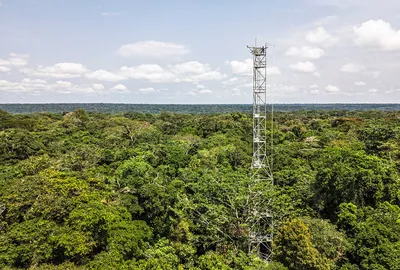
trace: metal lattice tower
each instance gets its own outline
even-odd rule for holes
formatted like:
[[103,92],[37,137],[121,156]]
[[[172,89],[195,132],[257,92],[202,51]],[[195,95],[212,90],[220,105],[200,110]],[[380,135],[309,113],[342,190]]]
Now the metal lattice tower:
[[[252,214],[249,221],[250,225],[249,240],[249,252],[255,253],[266,262],[270,262],[272,257],[272,250],[273,232],[272,234],[273,218],[269,207],[271,194],[259,194],[257,186],[261,185],[270,187],[272,192],[273,183],[272,166],[272,137],[267,136],[267,129],[269,118],[271,121],[271,129],[273,122],[273,111],[272,106],[270,113],[267,109],[267,87],[266,83],[267,75],[267,45],[260,47],[248,47],[253,56],[253,154],[251,167],[253,171],[250,187],[250,199],[252,207]],[[258,197],[268,198],[261,201]]]

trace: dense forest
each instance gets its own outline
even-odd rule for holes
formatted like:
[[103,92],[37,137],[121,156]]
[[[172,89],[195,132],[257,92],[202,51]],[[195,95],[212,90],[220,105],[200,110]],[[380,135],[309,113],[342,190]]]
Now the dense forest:
[[310,269],[371,270],[400,269],[400,116],[398,112],[360,111],[316,111],[282,112],[276,113],[273,131],[274,149],[274,189],[272,193],[265,185],[257,185],[258,193],[268,200],[274,214],[273,262],[267,265],[253,254],[248,254],[247,243],[250,225],[246,223],[246,201],[251,173],[252,143],[252,119],[250,114],[243,113],[207,114],[193,115],[162,112],[158,114],[128,113],[113,114],[88,112],[79,109],[69,113],[39,113],[14,115],[0,110],[0,269],[9,269],[247,269],[286,269],[295,270]]
[[[156,114],[167,111],[168,112],[183,114],[211,114],[216,113],[220,114],[236,112],[251,113],[253,109],[252,104],[134,104],[112,103],[52,103],[32,104],[22,103],[20,104],[0,104],[0,109],[12,113],[38,113],[42,112],[61,113],[74,111],[78,109],[83,109],[88,112],[101,113],[115,113],[134,112]],[[284,112],[321,110],[326,111],[338,110],[355,111],[369,111],[373,110],[384,111],[400,111],[400,104],[396,103],[386,104],[382,103],[372,104],[364,103],[360,104],[354,103],[347,103],[345,104],[336,103],[332,104],[273,104],[275,111]]]

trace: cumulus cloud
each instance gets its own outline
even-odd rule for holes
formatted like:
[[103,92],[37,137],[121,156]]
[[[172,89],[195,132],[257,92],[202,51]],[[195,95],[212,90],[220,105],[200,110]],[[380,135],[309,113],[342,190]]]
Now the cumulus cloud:
[[121,92],[127,92],[128,88],[124,85],[122,84],[118,84],[111,88],[112,91]]
[[315,89],[319,88],[319,86],[315,84],[313,84],[308,87],[311,89]]
[[181,78],[180,79],[185,82],[191,82],[210,81],[216,81],[224,79],[227,76],[224,74],[222,74],[218,71],[210,71],[200,74],[188,74],[188,75]]
[[114,82],[119,81],[126,80],[126,77],[123,76],[119,74],[103,70],[96,70],[98,71],[91,72],[86,74],[85,76],[89,79],[95,80],[106,81]]
[[310,92],[312,94],[319,94],[320,93],[319,89],[311,89]]
[[288,67],[291,69],[298,72],[313,73],[316,71],[316,66],[311,62],[307,61],[305,62],[298,62],[294,64],[292,64]]
[[51,72],[58,73],[63,73],[80,74],[84,73],[88,71],[88,69],[81,64],[79,63],[59,63],[51,67],[46,67],[42,68],[43,71],[53,73]]
[[120,47],[117,52],[120,56],[127,57],[152,57],[161,58],[172,57],[183,56],[189,53],[190,51],[185,45],[174,43],[167,42],[163,42],[148,40],[150,41],[142,41],[130,44],[126,44]]
[[22,54],[10,53],[8,59],[1,59],[0,57],[0,66],[11,66],[22,67],[27,65],[29,60],[29,55],[27,54]]
[[65,81],[57,81],[56,84],[61,87],[71,87],[73,84],[71,82]]
[[120,70],[122,75],[128,78],[139,80],[143,80],[153,82],[174,82],[178,81],[176,77],[173,73],[166,70],[158,65],[150,64],[152,65],[142,65],[131,67],[122,66]]
[[336,86],[332,85],[327,85],[329,86],[326,86],[325,90],[330,93],[335,93],[340,91],[340,88]]
[[20,92],[24,93],[31,92],[39,92],[47,90],[47,82],[42,80],[32,80],[28,78],[24,78],[26,79],[21,80],[21,82],[13,82],[4,80],[0,80],[0,91],[3,92]]
[[23,72],[28,74],[32,76],[43,77],[63,79],[70,78],[75,78],[80,77],[85,73],[89,71],[85,66],[79,63],[59,63],[52,66],[38,66],[37,70],[31,69],[24,69]]
[[365,67],[365,66],[359,64],[353,63],[348,63],[341,67],[339,71],[347,73],[358,73],[366,68]]
[[357,45],[376,46],[384,50],[400,50],[400,31],[392,27],[390,23],[383,20],[370,20],[365,22],[360,25],[353,28],[356,37],[355,37],[354,41]]
[[213,91],[206,89],[202,89],[204,90],[200,90],[199,93],[202,94],[211,94],[212,92]]
[[321,58],[324,54],[324,50],[321,49],[317,47],[308,46],[304,46],[302,47],[290,47],[285,53],[285,55],[290,56],[298,57],[302,58],[313,59],[317,59]]
[[92,88],[96,90],[103,90],[104,88],[103,84],[92,84]]
[[[242,61],[238,61],[236,60],[227,62],[230,66],[233,74],[239,75],[252,76],[253,72],[253,59],[249,58]],[[267,66],[267,75],[279,75],[281,74],[281,70],[277,67],[273,66]]]
[[336,44],[337,39],[330,35],[323,26],[320,26],[315,29],[311,31],[308,32],[305,37],[306,41],[311,42],[309,43],[319,44],[323,46],[329,46],[334,44],[335,42]]
[[354,83],[356,87],[357,86],[365,86],[366,84],[366,83],[362,81],[358,81]]
[[210,68],[208,64],[203,64],[197,61],[189,61],[191,62],[187,62],[170,66],[171,67],[171,71],[177,74],[181,74],[190,73],[201,74],[210,71]]
[[0,80],[0,92],[10,92],[29,93],[33,94],[35,93],[48,92],[52,92],[64,94],[75,93],[83,93],[87,94],[95,92],[95,91],[92,87],[83,85],[75,85],[70,82],[64,81],[58,81],[55,83],[49,84],[46,80],[25,78],[19,82],[15,82]]
[[208,64],[203,64],[195,61],[174,65],[170,65],[168,68],[164,68],[158,65],[143,65],[131,67],[121,67],[121,74],[126,77],[134,79],[160,83],[163,82],[185,82],[198,83],[202,81],[222,80],[227,76],[223,74],[216,70],[211,70]]
[[233,73],[239,75],[250,75],[252,74],[253,64],[253,60],[249,58],[242,61],[236,61],[236,60],[228,62],[231,68]]
[[368,92],[373,93],[379,92],[377,91],[379,90],[372,88],[374,89],[369,89]]

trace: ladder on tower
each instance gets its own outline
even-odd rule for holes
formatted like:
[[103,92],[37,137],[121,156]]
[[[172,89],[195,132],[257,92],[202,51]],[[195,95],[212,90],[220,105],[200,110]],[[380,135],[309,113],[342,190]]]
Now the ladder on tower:
[[[271,154],[272,148],[272,137],[269,145],[267,138],[267,88],[266,84],[267,74],[267,50],[268,46],[266,45],[259,47],[248,47],[253,57],[253,150],[252,163],[251,167],[253,171],[251,182],[256,183],[262,182],[273,188],[272,162],[272,158]],[[256,254],[263,260],[268,263],[272,260],[273,224],[273,216],[267,205],[259,205],[255,203],[255,207],[260,208],[266,207],[263,209],[254,209],[250,224],[249,241],[249,252]],[[271,108],[271,128],[273,119],[272,115],[273,111]],[[270,154],[266,149],[270,146]]]

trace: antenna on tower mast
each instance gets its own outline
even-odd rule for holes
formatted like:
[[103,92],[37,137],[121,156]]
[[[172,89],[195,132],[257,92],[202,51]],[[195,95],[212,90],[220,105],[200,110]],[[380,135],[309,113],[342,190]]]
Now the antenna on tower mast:
[[[267,126],[268,122],[267,107],[267,97],[266,93],[267,89],[266,81],[267,77],[267,55],[268,43],[263,46],[248,46],[253,56],[253,154],[251,167],[253,171],[249,189],[252,190],[250,195],[255,200],[258,193],[256,189],[257,184],[268,185],[271,187],[271,194],[266,195],[272,195],[273,182],[272,163],[272,150],[273,146],[272,129],[271,132],[271,137],[267,137]],[[257,254],[260,258],[268,263],[272,260],[273,222],[273,217],[267,203],[260,204],[253,201],[252,217],[250,221],[249,244],[249,252]],[[273,111],[271,107],[270,119],[271,121],[271,129],[273,125]]]

